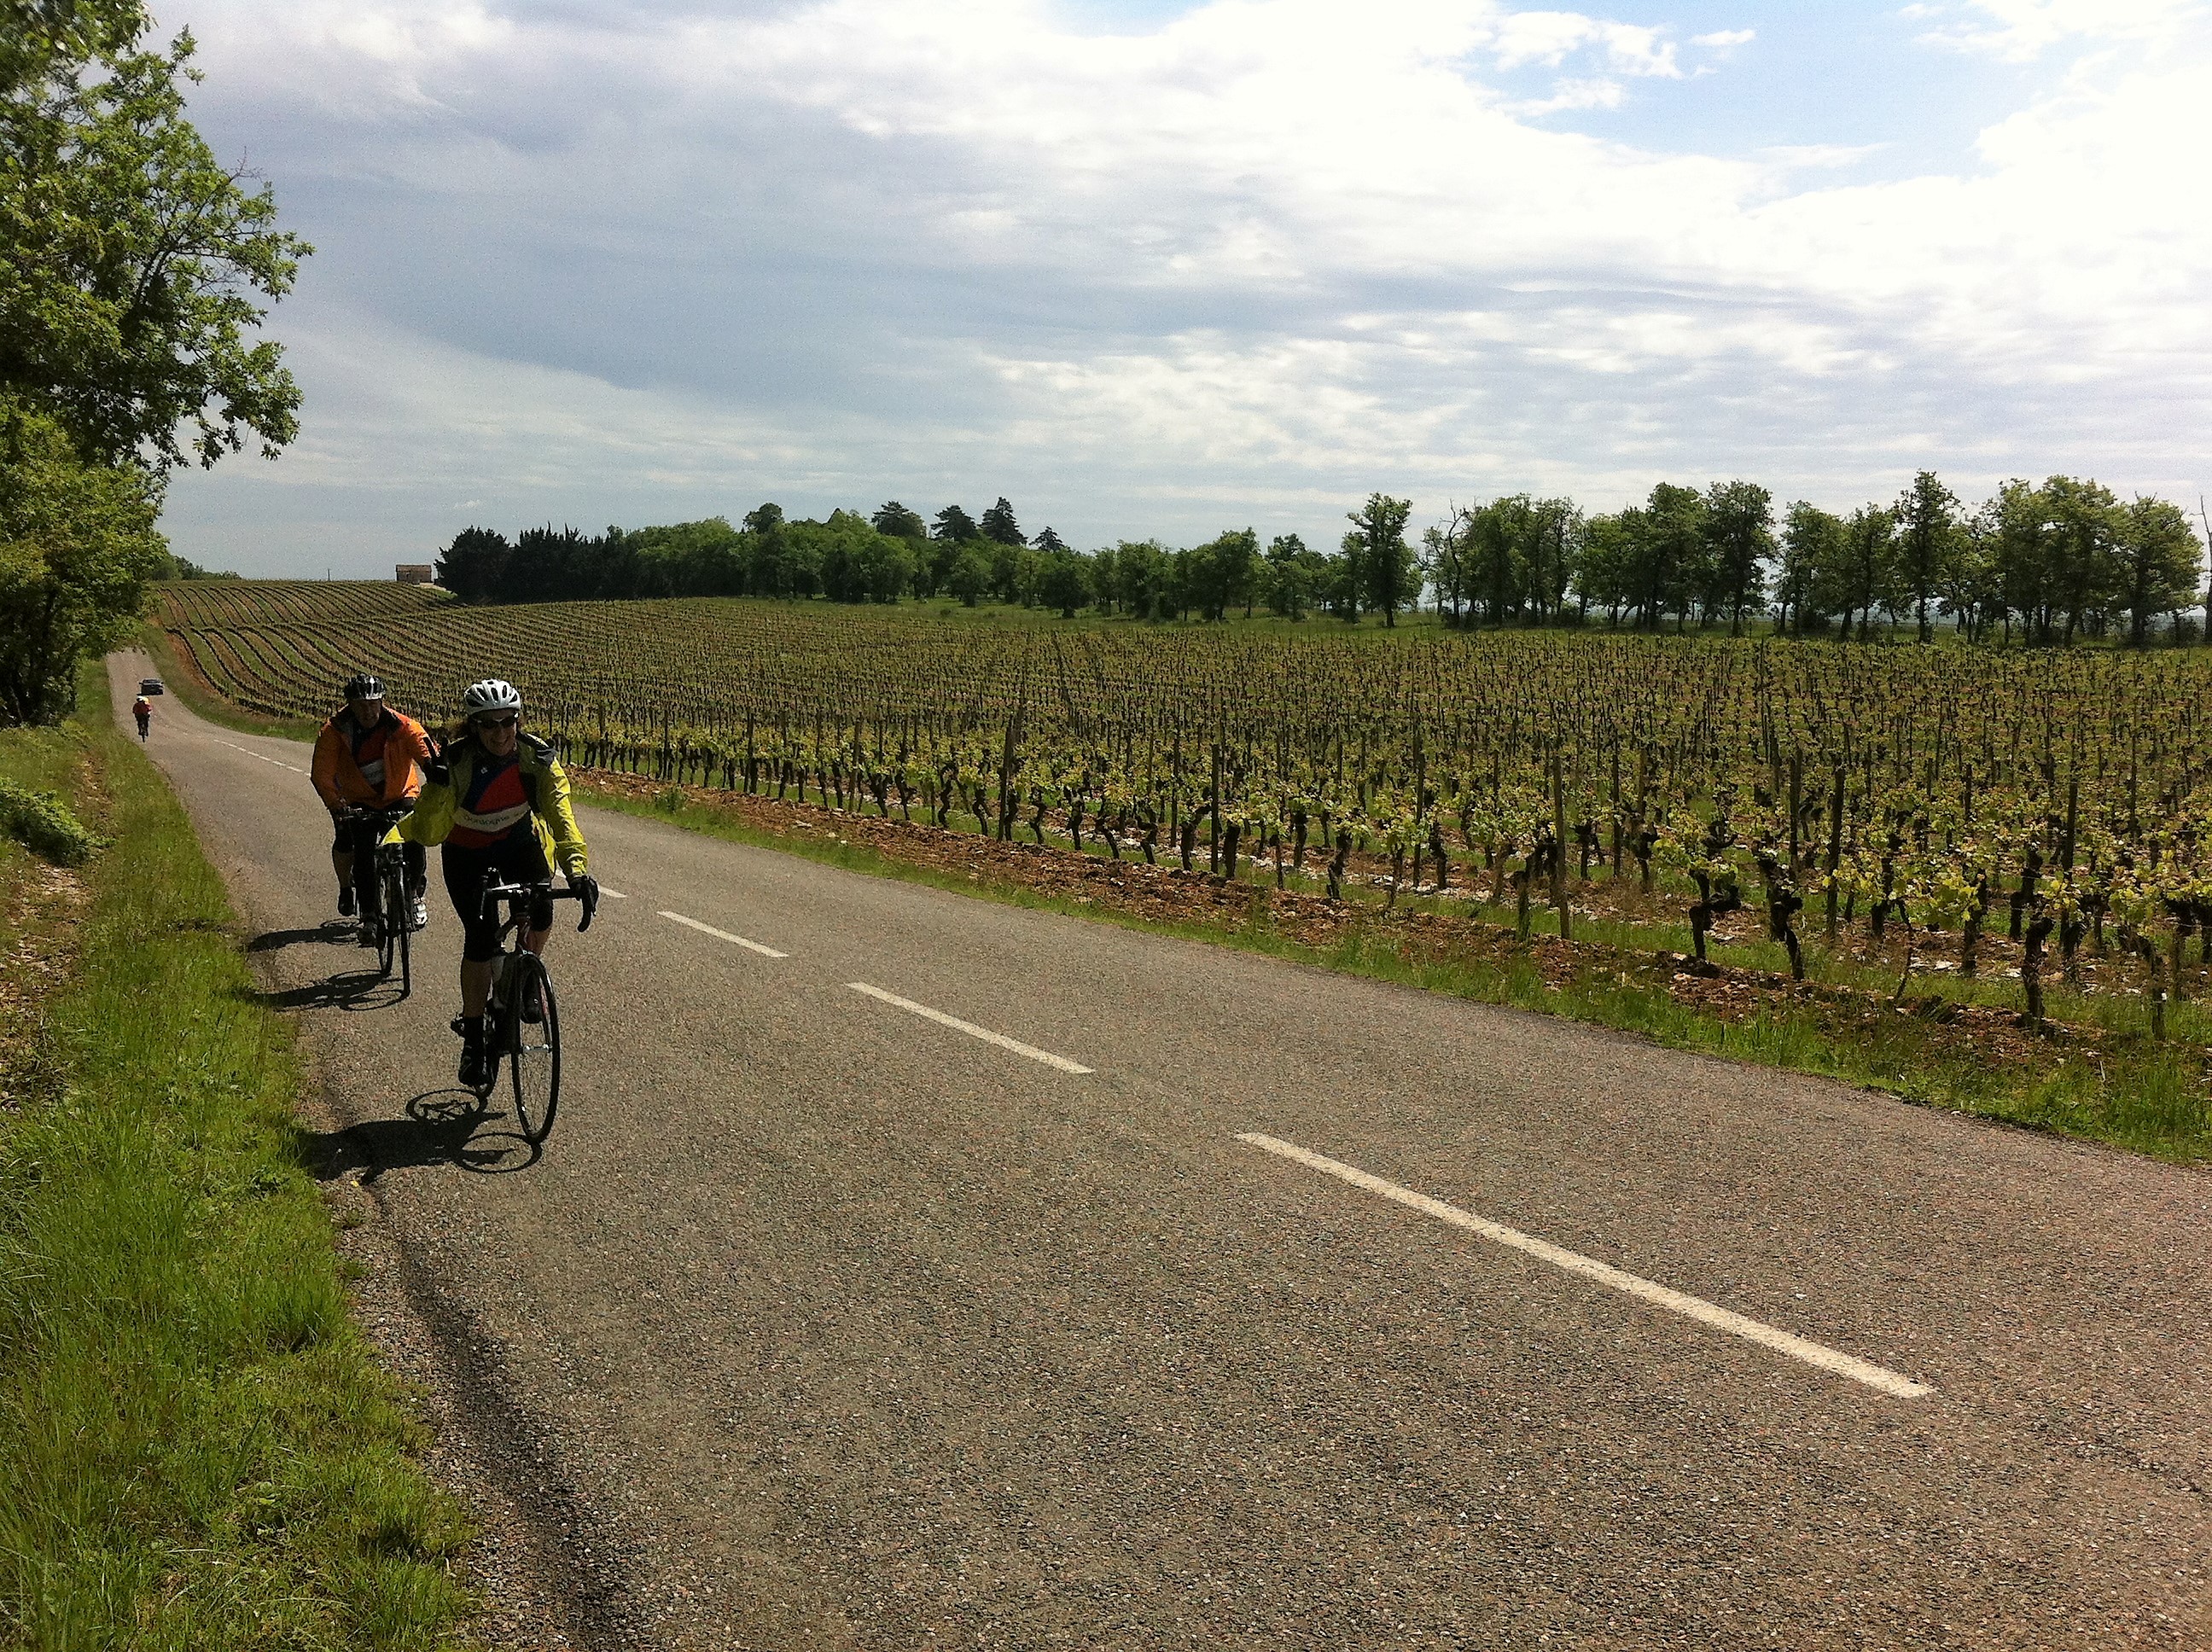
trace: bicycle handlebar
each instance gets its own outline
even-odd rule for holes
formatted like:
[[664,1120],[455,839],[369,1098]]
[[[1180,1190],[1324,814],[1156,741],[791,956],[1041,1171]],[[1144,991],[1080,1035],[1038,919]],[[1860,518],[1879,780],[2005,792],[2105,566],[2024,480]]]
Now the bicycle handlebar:
[[533,898],[541,893],[550,901],[574,900],[585,906],[578,926],[580,933],[588,929],[595,914],[596,901],[587,901],[583,892],[574,889],[554,890],[549,881],[531,884],[489,882],[480,894],[478,914],[480,920],[493,902],[517,902]]

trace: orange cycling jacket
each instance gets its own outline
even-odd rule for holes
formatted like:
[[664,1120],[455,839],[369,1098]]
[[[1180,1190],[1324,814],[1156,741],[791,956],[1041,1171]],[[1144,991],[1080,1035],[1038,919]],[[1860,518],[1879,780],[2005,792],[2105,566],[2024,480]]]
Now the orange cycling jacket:
[[365,727],[356,724],[349,708],[343,708],[322,726],[316,741],[311,767],[312,781],[327,807],[334,811],[346,806],[386,807],[413,799],[422,788],[422,769],[432,760],[427,734],[419,722],[387,707],[375,722]]

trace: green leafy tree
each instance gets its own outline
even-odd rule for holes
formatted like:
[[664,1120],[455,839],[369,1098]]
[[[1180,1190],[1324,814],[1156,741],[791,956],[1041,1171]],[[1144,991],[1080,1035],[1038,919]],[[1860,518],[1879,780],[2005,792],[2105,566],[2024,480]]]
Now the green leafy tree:
[[1328,610],[1348,624],[1358,624],[1364,598],[1364,537],[1357,529],[1346,531],[1340,542],[1339,554],[1328,559],[1328,576],[1324,583],[1322,599]]
[[871,522],[877,531],[887,536],[917,542],[925,541],[928,537],[928,526],[920,514],[897,501],[890,501],[881,507],[872,515]]
[[1519,610],[1521,596],[1525,584],[1525,557],[1535,528],[1534,501],[1525,493],[1499,498],[1470,511],[1467,528],[1470,549],[1469,568],[1470,596],[1480,593],[1492,625],[1501,625]]
[[1353,527],[1348,538],[1358,540],[1358,574],[1366,606],[1382,614],[1386,627],[1395,628],[1396,612],[1413,605],[1418,598],[1419,583],[1417,558],[1405,538],[1405,528],[1412,509],[1412,502],[1375,493],[1359,511],[1346,514]]
[[2049,641],[2051,622],[2051,559],[2047,542],[2051,530],[2047,501],[2041,491],[2022,478],[2005,481],[1977,514],[1978,531],[1988,544],[1995,568],[2005,641],[2009,642],[2013,614],[2021,616],[2023,641]]
[[1634,506],[1618,513],[1602,513],[1588,518],[1574,574],[1574,589],[1585,609],[1594,603],[1608,610],[1608,624],[1618,627],[1622,610],[1634,604],[1640,551],[1644,538],[1644,512]]
[[1583,512],[1571,500],[1558,498],[1536,501],[1530,513],[1522,561],[1524,598],[1539,623],[1558,623],[1562,616],[1566,594],[1573,583],[1575,567],[1583,549],[1587,524]]
[[1009,500],[1000,495],[983,513],[980,525],[981,537],[1000,544],[1013,547],[1027,545],[1027,539],[1019,528]]
[[463,530],[435,560],[436,582],[458,598],[471,603],[494,601],[504,583],[507,564],[514,551],[505,535],[492,530],[473,525]]
[[1662,483],[1655,486],[1638,521],[1636,597],[1640,624],[1656,629],[1668,611],[1677,614],[1679,629],[1697,592],[1705,586],[1702,564],[1705,550],[1704,498],[1695,489]]
[[965,606],[975,607],[990,586],[991,567],[984,555],[970,543],[962,544],[951,565],[944,586]]
[[1790,506],[1781,538],[1779,568],[1773,595],[1782,628],[1802,637],[1808,614],[1824,616],[1839,606],[1839,594],[1828,584],[1840,561],[1844,524],[1840,517],[1802,500]]
[[15,724],[52,722],[74,708],[75,669],[79,659],[105,652],[128,633],[143,604],[146,581],[161,571],[166,546],[155,528],[161,494],[160,480],[143,467],[86,462],[56,420],[17,408],[0,413],[0,718]]
[[2160,616],[2176,616],[2181,609],[2196,605],[2199,586],[2199,544],[2188,519],[2179,507],[2166,501],[2140,496],[2118,511],[2113,539],[2119,604],[2129,615],[2129,642],[2138,648],[2147,642],[2149,623]]
[[295,435],[299,394],[275,343],[247,337],[291,282],[307,245],[276,228],[273,200],[219,166],[182,111],[193,43],[183,33],[166,52],[139,49],[148,17],[141,7],[110,0],[0,0],[0,716],[15,722],[57,717],[72,705],[77,659],[108,647],[143,607],[145,580],[167,570],[167,550],[155,528],[165,473],[190,452],[206,465],[252,441],[270,457]]
[[1054,554],[1069,550],[1064,541],[1049,525],[1032,538],[1030,543],[1034,549],[1048,554]]
[[1467,622],[1467,608],[1473,596],[1471,578],[1472,514],[1466,509],[1452,505],[1445,522],[1425,529],[1419,572],[1425,586],[1433,592],[1437,614],[1449,627],[1459,628]]
[[1715,607],[1729,614],[1731,635],[1741,635],[1744,613],[1765,605],[1765,568],[1774,553],[1771,495],[1765,487],[1744,480],[1713,483],[1705,495],[1703,519],[1705,566],[1709,570],[1709,614]]
[[[276,205],[267,187],[248,193],[243,172],[222,167],[183,111],[194,43],[185,33],[164,52],[137,49],[138,31],[110,9],[34,4],[32,15],[91,16],[93,26],[72,37],[68,25],[45,36],[62,49],[9,51],[15,73],[0,100],[0,393],[55,416],[88,460],[167,469],[191,453],[206,465],[252,441],[270,458],[296,434],[299,392],[275,342],[252,339],[271,302],[289,290],[307,244],[276,228]],[[23,6],[0,15],[20,28]]]
[[1170,559],[1164,547],[1156,539],[1120,542],[1114,550],[1114,597],[1126,612],[1144,619],[1158,619],[1167,610]]
[[1267,605],[1275,615],[1301,622],[1320,598],[1328,568],[1328,558],[1306,546],[1299,534],[1279,535],[1270,541],[1260,576]]
[[2052,604],[2065,619],[2063,643],[2070,645],[2081,625],[2118,600],[2120,582],[2115,548],[2122,511],[2112,491],[2096,482],[2054,475],[2039,489],[2049,529],[2043,540],[2050,562],[2047,583]]
[[1251,616],[1258,596],[1260,549],[1255,531],[1249,528],[1225,531],[1212,544],[1217,564],[1219,598],[1214,617],[1224,618],[1227,607],[1242,604],[1246,617]]
[[1854,613],[1859,617],[1863,639],[1869,633],[1872,609],[1893,588],[1896,525],[1893,512],[1871,503],[1853,512],[1836,547],[1838,561],[1825,582],[1843,619],[1840,640],[1849,641]]
[[1893,511],[1897,526],[1895,553],[1896,592],[1909,599],[1917,620],[1918,640],[1924,644],[1933,636],[1929,608],[1949,580],[1962,540],[1959,500],[1930,471],[1921,471],[1899,499]]
[[1043,605],[1059,610],[1063,618],[1073,618],[1078,610],[1091,601],[1091,570],[1088,560],[1064,547],[1046,554],[1038,590]]

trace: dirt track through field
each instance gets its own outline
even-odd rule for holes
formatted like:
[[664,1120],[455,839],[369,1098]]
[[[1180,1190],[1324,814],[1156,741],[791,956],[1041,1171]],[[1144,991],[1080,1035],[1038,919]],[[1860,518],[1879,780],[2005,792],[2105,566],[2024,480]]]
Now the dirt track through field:
[[[2212,1642],[2212,1339],[2203,1282],[2212,1215],[2207,1177],[1532,1017],[885,880],[586,810],[595,870],[622,897],[551,951],[569,1060],[560,1121],[541,1158],[453,1107],[455,921],[440,899],[417,951],[417,993],[397,1005],[361,975],[368,954],[336,938],[325,825],[298,744],[214,729],[162,701],[152,743],[229,882],[272,994],[300,1015],[332,1110],[319,1159],[361,1209],[370,1322],[435,1394],[441,1453],[494,1512],[491,1575],[537,1604],[501,1616],[514,1637],[654,1647],[2198,1647]],[[1436,1205],[1934,1392],[1903,1398],[1439,1219]],[[1413,1196],[1409,1202],[1237,1139],[1285,1143]],[[118,656],[119,690],[152,666]]]

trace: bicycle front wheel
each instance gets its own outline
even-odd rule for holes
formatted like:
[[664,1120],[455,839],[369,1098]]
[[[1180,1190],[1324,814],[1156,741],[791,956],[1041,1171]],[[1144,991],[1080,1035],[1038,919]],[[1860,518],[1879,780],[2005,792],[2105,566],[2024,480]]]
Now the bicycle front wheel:
[[390,904],[397,935],[397,953],[401,989],[400,996],[403,999],[411,995],[411,935],[413,929],[413,907],[403,867],[394,872]]
[[401,931],[395,922],[395,911],[404,916],[403,883],[387,868],[379,880],[378,891],[380,914],[377,945],[379,975],[380,978],[389,978],[393,968]]
[[[543,1142],[550,1133],[558,1104],[561,1074],[561,1054],[557,1006],[549,974],[540,958],[525,951],[514,954],[508,975],[509,993],[504,1015],[508,1038],[509,1071],[519,1133],[533,1146]],[[533,1023],[526,1018],[526,1011],[534,998],[541,1010],[540,1018]]]

